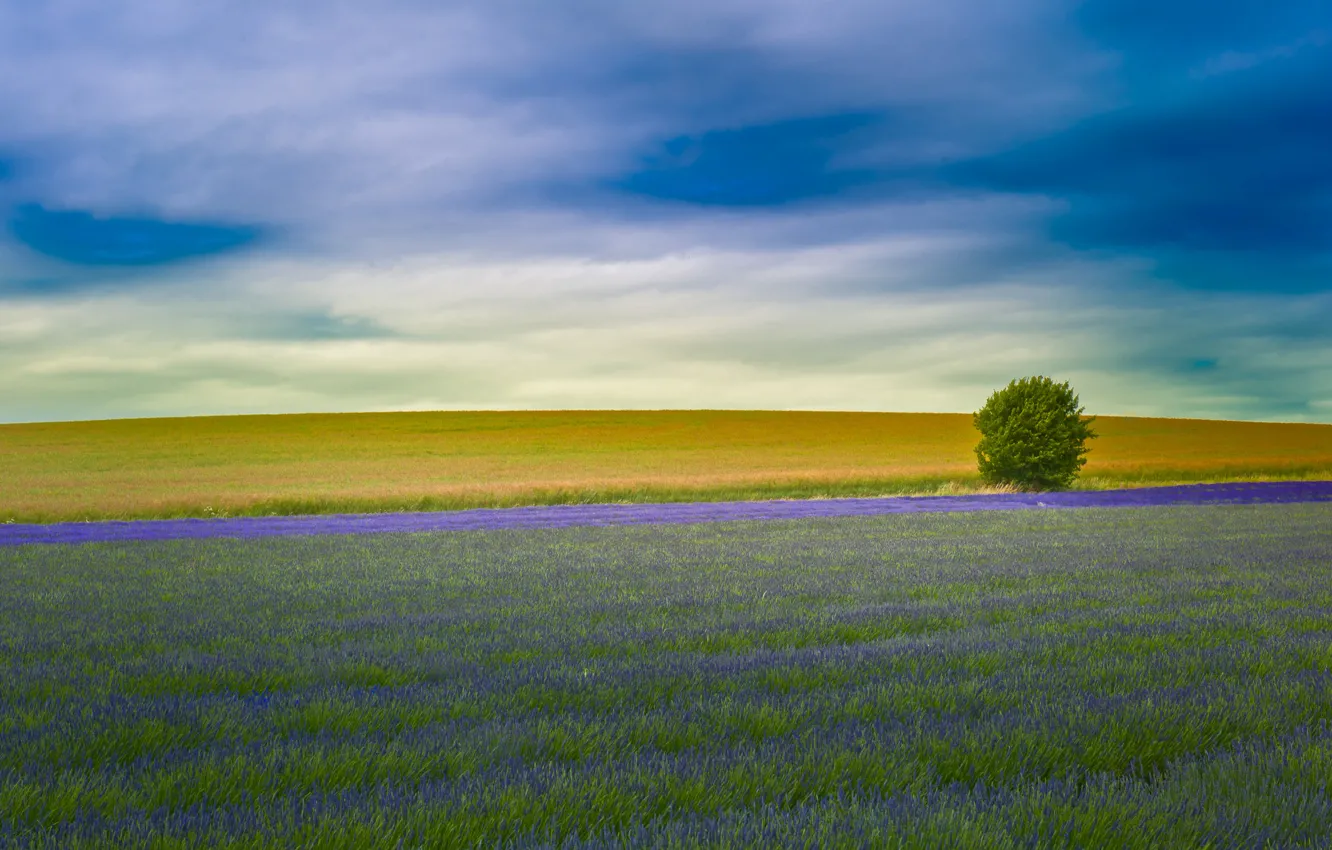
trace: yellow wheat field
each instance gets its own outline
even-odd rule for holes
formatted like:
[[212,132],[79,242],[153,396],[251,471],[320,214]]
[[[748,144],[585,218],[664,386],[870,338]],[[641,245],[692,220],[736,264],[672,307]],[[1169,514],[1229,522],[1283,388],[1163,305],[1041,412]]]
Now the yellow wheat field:
[[[453,412],[210,417],[0,425],[0,521],[428,509],[606,501],[651,501],[906,494],[979,490],[973,448],[978,438],[968,414],[729,411],[545,411],[537,412]],[[1079,488],[1271,478],[1332,478],[1332,425],[1100,417]]]

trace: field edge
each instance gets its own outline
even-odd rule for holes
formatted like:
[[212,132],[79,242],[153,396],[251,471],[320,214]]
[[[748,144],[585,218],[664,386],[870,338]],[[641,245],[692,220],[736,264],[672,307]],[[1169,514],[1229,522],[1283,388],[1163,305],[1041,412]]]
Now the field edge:
[[[974,475],[962,477],[937,476],[827,480],[757,481],[687,488],[645,485],[616,487],[546,488],[540,487],[454,493],[424,493],[412,496],[321,496],[261,498],[220,503],[201,499],[144,506],[135,510],[0,511],[0,523],[48,524],[62,522],[245,517],[428,512],[564,505],[628,504],[909,497],[988,494],[1017,492],[1017,488],[986,486]],[[1157,470],[1121,475],[1094,475],[1076,480],[1070,491],[1093,491],[1204,484],[1332,480],[1332,468],[1286,468],[1273,470],[1248,470],[1207,474],[1199,470]]]

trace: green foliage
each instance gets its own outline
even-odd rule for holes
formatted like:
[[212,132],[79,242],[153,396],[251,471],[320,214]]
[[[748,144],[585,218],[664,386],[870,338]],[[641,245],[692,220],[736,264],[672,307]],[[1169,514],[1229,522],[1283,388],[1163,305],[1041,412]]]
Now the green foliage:
[[1095,417],[1083,417],[1078,397],[1067,382],[1060,384],[1042,375],[1012,381],[1004,388],[992,394],[982,409],[974,414],[973,423],[983,436],[975,450],[982,479],[991,484],[1009,484],[1036,490],[1068,488],[1086,462],[1086,441],[1097,436],[1089,427]]

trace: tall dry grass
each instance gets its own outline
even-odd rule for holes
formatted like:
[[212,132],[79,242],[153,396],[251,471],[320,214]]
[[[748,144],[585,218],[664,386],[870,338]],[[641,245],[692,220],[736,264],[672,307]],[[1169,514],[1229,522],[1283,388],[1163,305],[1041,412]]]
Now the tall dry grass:
[[[967,414],[927,414],[741,411],[537,411],[290,415],[127,420],[0,426],[0,521],[313,513],[599,502],[832,497],[981,491],[972,449],[978,437]],[[1332,478],[1332,425],[1099,417],[1089,460],[1078,487],[1093,488],[1230,480]]]

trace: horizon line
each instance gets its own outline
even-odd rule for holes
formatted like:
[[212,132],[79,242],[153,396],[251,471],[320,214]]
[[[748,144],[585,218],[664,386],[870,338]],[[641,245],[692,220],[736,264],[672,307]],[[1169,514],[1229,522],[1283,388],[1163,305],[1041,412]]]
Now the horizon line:
[[[899,411],[804,408],[501,408],[478,407],[474,408],[439,408],[329,411],[293,411],[273,413],[209,413],[188,415],[134,416],[58,420],[34,420],[0,421],[0,427],[38,425],[66,425],[123,422],[169,421],[179,420],[338,416],[353,416],[429,414],[510,413],[552,414],[559,413],[802,413],[915,416],[971,416],[975,411]],[[1332,422],[1261,419],[1237,419],[1179,416],[1148,416],[1112,413],[1087,413],[1084,417],[1099,418],[1263,424],[1306,425],[1332,427]]]

